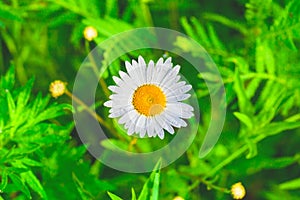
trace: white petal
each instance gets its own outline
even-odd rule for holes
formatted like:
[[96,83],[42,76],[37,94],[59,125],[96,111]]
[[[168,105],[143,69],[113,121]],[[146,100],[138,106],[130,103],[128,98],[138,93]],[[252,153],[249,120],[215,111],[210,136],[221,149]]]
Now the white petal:
[[185,81],[180,81],[182,82],[179,82],[171,86],[170,89],[173,90],[180,87],[184,86],[186,83]]
[[129,127],[127,133],[129,135],[133,135],[135,131],[135,123],[132,123]]
[[131,65],[127,60],[125,63],[125,65],[127,72],[131,78],[135,85],[140,85],[141,83],[138,77],[136,69],[136,66]]
[[156,66],[156,68],[159,68],[163,66],[163,58],[162,57],[157,61]]
[[175,68],[169,70],[167,74],[165,76],[160,82],[160,85],[164,85],[168,82],[173,81],[171,82],[175,82],[175,80],[180,69],[180,66],[178,65],[176,65]]
[[181,109],[182,108],[178,106],[174,107],[169,106],[169,107],[166,108],[166,110],[174,115],[175,115],[181,118],[188,119],[192,117],[193,116],[194,116],[193,112],[189,111],[185,111]]
[[108,86],[108,89],[113,92],[116,93],[117,93],[117,92],[119,89],[119,87],[115,86]]
[[136,115],[137,115],[135,110],[130,110],[132,111],[127,112],[120,118],[118,122],[119,124],[123,124],[127,122],[128,121],[133,121],[135,119]]
[[180,87],[174,90],[176,93],[185,93],[191,90],[192,88],[192,86],[190,85],[186,85],[181,87]]
[[167,97],[167,102],[175,102],[182,101],[187,99],[192,95],[188,94],[183,94],[179,95],[175,95],[170,97]]
[[145,81],[148,83],[152,83],[152,79],[154,78],[151,78],[155,75],[154,72],[155,72],[154,69],[154,62],[151,60],[148,65],[146,76],[147,80]]
[[115,76],[111,77],[113,78],[114,82],[118,85],[122,83],[123,81],[119,78]]
[[110,101],[106,101],[104,104],[104,106],[108,107],[112,107],[113,103],[112,100],[108,100]]
[[[147,133],[143,131],[146,129],[146,117],[142,115],[141,114],[137,120],[135,133],[136,131],[137,133],[140,132],[140,137],[144,137],[146,135],[144,133]],[[144,134],[143,136],[142,134],[143,134]]]
[[146,63],[143,57],[141,56],[139,56],[138,59],[139,65],[142,66],[146,67]]
[[164,139],[164,133],[163,129],[159,128],[158,130],[157,128],[157,134],[160,139]]
[[154,135],[154,127],[153,118],[149,117],[151,118],[147,118],[146,127],[147,130],[147,134],[150,138],[151,137]]
[[161,115],[159,115],[155,117],[157,122],[159,123],[161,127],[162,127],[170,133],[172,134],[174,133],[174,129],[171,127],[169,123],[168,124],[163,115],[164,114]]
[[164,115],[165,115],[166,120],[173,126],[177,128],[184,127],[188,126],[187,125],[186,122],[178,117],[174,116],[172,113],[165,111]]
[[125,61],[126,72],[127,71],[128,72],[133,70],[133,66],[127,61]]
[[163,64],[167,65],[172,64],[172,59],[173,58],[169,57],[165,60],[165,63]]

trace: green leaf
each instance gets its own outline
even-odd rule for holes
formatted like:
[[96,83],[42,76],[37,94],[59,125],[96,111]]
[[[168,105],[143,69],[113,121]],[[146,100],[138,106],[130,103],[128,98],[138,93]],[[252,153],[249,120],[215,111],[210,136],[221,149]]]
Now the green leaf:
[[280,133],[284,131],[293,129],[298,128],[300,127],[300,122],[273,122],[275,123],[271,123],[262,128],[257,131],[256,132],[257,135],[262,135],[262,138],[267,137],[265,136],[275,135]]
[[211,42],[214,47],[221,50],[225,50],[225,46],[224,45],[220,40],[215,30],[211,24],[208,24],[207,28],[209,37]]
[[260,39],[259,38],[256,42],[255,57],[255,68],[258,73],[263,73],[265,70],[264,59],[265,59],[264,55],[264,51],[265,51],[264,47]]
[[144,185],[142,190],[139,196],[138,200],[146,200],[150,199],[153,200],[157,200],[158,198],[159,184],[160,170],[161,164],[161,160],[159,160],[154,168],[153,172],[151,173],[149,178]]
[[247,139],[246,142],[248,146],[249,150],[249,151],[246,157],[248,159],[250,159],[256,156],[257,154],[257,144],[251,140]]
[[3,19],[18,21],[22,21],[22,18],[18,15],[10,11],[3,9],[3,7],[0,7],[0,18],[5,18]]
[[12,173],[11,174],[10,172],[9,177],[12,181],[15,187],[17,187],[14,189],[22,191],[26,196],[29,200],[30,199],[32,198],[30,192],[28,188],[25,184],[20,178],[20,177]]
[[[186,17],[182,17],[181,19],[181,23],[184,29],[188,36],[189,36],[197,41],[200,41],[200,39],[196,33],[195,32],[193,28],[188,22],[187,18]],[[193,22],[197,19],[193,18],[192,20]]]
[[206,19],[213,21],[218,22],[224,25],[239,31],[240,32],[245,35],[247,35],[248,31],[248,30],[243,24],[231,19],[229,19],[223,16],[213,13],[206,13],[202,16]]
[[35,124],[36,123],[49,119],[52,119],[65,114],[65,113],[64,109],[68,110],[72,112],[73,110],[73,109],[72,105],[68,104],[53,104],[53,105],[49,107],[38,115],[35,120]]
[[45,191],[40,182],[37,178],[33,173],[32,171],[28,171],[28,172],[21,173],[21,176],[29,186],[32,189],[36,192],[44,199],[48,199]]
[[15,69],[13,65],[8,69],[8,70],[5,75],[1,77],[0,86],[1,86],[0,88],[3,88],[7,90],[11,90],[13,88],[15,81]]
[[250,117],[253,115],[254,111],[253,105],[252,104],[248,98],[245,91],[244,85],[240,77],[239,70],[237,67],[235,71],[234,88],[235,90],[237,95],[239,108],[240,112],[246,114]]
[[6,92],[7,100],[9,115],[11,120],[14,119],[16,110],[16,106],[13,98],[10,92],[10,91],[7,90]]
[[152,192],[151,200],[158,200],[159,198],[159,187],[160,177],[160,173],[155,173],[153,181],[153,185]]
[[4,169],[1,176],[0,191],[0,193],[4,192],[5,189],[7,185],[8,181],[8,176],[6,171]]
[[30,166],[34,166],[39,167],[43,166],[43,164],[39,162],[26,157],[21,160],[25,165]]
[[258,78],[255,78],[251,80],[248,85],[246,89],[246,93],[247,97],[251,99],[256,93],[260,84],[262,81],[262,80]]
[[226,60],[227,62],[234,63],[242,73],[248,73],[249,71],[249,66],[248,61],[243,58],[244,57],[234,56],[236,57],[232,57],[226,58]]
[[291,190],[300,189],[300,178],[295,178],[297,179],[290,180],[280,184],[279,187],[280,189],[285,190]]
[[257,39],[256,44],[255,60],[256,66],[256,71],[260,73],[262,73],[266,71],[270,74],[275,74],[275,59],[273,53],[268,44],[266,41],[263,42],[262,43],[260,39]]
[[75,174],[76,173],[72,173],[72,177],[74,182],[75,182],[77,191],[78,191],[82,200],[87,200],[91,199],[92,195],[84,189],[83,184],[78,178]]
[[107,192],[109,196],[111,199],[112,200],[123,200],[123,199],[114,194],[113,194],[109,192]]
[[132,199],[130,200],[138,200],[136,198],[136,194],[134,190],[134,188],[131,188],[132,195]]
[[252,118],[250,118],[246,115],[242,113],[236,112],[232,113],[243,123],[250,129],[254,128],[253,127],[253,123],[251,119]]
[[17,108],[16,113],[18,114],[22,112],[24,108],[27,104],[28,103],[31,92],[32,87],[34,82],[34,79],[30,79],[26,84],[22,90],[18,95],[17,102]]

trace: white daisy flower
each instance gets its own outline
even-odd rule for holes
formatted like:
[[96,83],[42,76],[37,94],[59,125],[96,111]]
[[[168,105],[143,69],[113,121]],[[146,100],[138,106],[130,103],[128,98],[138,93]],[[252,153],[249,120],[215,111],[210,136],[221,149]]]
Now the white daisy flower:
[[107,107],[110,107],[109,114],[109,118],[120,118],[118,121],[119,124],[125,124],[124,126],[127,130],[128,136],[138,132],[141,138],[146,136],[151,137],[155,137],[157,136],[162,139],[164,138],[164,129],[171,134],[174,134],[174,127],[179,128],[187,126],[187,123],[182,119],[187,119],[193,117],[193,107],[180,101],[188,99],[191,95],[186,93],[193,87],[184,81],[180,81],[180,75],[178,75],[180,68],[179,64],[174,67],[170,57],[164,61],[161,57],[156,64],[151,60],[147,65],[141,56],[138,56],[138,63],[133,59],[131,65],[127,60],[125,64],[127,72],[119,71],[120,78],[114,76],[113,79],[117,86],[111,86],[107,87],[114,93],[109,98],[111,99],[103,104]]

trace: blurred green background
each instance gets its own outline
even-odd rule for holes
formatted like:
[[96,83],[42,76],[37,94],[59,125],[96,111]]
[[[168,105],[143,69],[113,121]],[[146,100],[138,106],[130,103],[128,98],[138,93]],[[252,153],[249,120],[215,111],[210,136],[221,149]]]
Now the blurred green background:
[[[232,199],[230,188],[234,183],[241,182],[246,189],[246,199],[300,199],[300,155],[299,151],[300,133],[300,53],[300,1],[296,0],[156,0],[21,0],[0,0],[0,70],[1,74],[0,111],[0,198],[8,199],[119,199],[107,191],[126,199],[134,199],[131,187],[140,199],[196,199]],[[81,143],[74,128],[70,96],[78,68],[91,50],[104,40],[118,33],[136,28],[147,26],[163,27],[179,31],[186,34],[203,46],[211,56],[221,73],[226,88],[227,110],[226,122],[220,139],[211,153],[202,160],[197,157],[210,119],[210,101],[207,88],[200,74],[190,81],[196,93],[201,112],[198,134],[193,144],[183,156],[171,165],[161,170],[156,170],[151,174],[132,174],[120,172],[106,167],[92,157]],[[96,109],[97,113],[106,121],[118,135],[110,134],[111,141],[122,148],[145,152],[159,148],[173,139],[169,134],[165,140],[153,139],[139,139],[135,141],[120,130],[115,121],[108,118],[108,109],[102,106],[107,99],[103,94],[107,90],[106,85],[113,84],[111,77],[124,67],[124,60],[136,59],[140,53],[147,61],[171,54],[167,52],[147,50],[125,55],[111,66],[101,78],[103,84],[99,86]],[[49,97],[49,84],[56,79],[66,82],[70,95],[64,95],[56,99]],[[174,43],[174,47],[180,51],[199,56],[187,42],[178,38]],[[85,40],[83,32],[88,25],[97,29],[97,37],[91,41]],[[192,68],[180,57],[173,55],[175,64],[180,64],[186,78]],[[114,52],[106,50],[106,56]],[[125,45],[130,45],[130,41],[125,41]],[[213,75],[209,81],[214,82]]]

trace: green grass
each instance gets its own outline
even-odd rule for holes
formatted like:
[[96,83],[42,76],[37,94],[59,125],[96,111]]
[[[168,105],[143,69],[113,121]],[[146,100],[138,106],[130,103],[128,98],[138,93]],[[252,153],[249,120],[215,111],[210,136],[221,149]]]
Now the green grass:
[[[229,1],[165,0],[108,0],[104,1],[90,0],[59,0],[55,1],[25,0],[1,0],[0,5],[0,154],[0,199],[136,199],[140,200],[173,199],[179,196],[185,199],[232,199],[230,189],[233,184],[241,181],[246,189],[246,199],[297,199],[300,194],[299,168],[300,160],[299,145],[300,139],[300,53],[300,0],[233,0]],[[134,51],[122,56],[108,67],[102,74],[96,94],[95,111],[105,122],[110,141],[121,148],[137,152],[150,152],[168,144],[174,136],[169,135],[162,141],[158,139],[141,139],[135,140],[125,134],[123,129],[108,117],[108,109],[102,106],[108,97],[107,85],[113,84],[112,77],[125,68],[124,63],[141,55],[147,60],[156,60],[164,55],[172,55],[174,63],[181,65],[181,71],[193,86],[200,109],[200,121],[197,136],[186,152],[177,160],[167,167],[159,169],[160,162],[152,173],[134,174],[117,171],[106,166],[94,158],[87,150],[89,144],[82,144],[75,128],[72,113],[91,108],[83,107],[77,110],[72,107],[72,89],[78,69],[90,50],[117,33],[145,26],[156,26],[177,30],[187,35],[204,47],[216,64],[223,80],[226,93],[227,114],[224,127],[220,138],[210,153],[204,158],[199,159],[199,151],[211,117],[210,95],[203,77],[214,83],[214,74],[209,70],[204,74],[196,74],[187,61],[171,52],[148,49]],[[174,50],[201,59],[201,56],[189,41],[182,37],[173,40]],[[68,93],[60,97],[53,99],[49,93],[49,84],[55,80],[61,80],[67,83]],[[119,49],[128,47],[133,41],[123,40],[122,45],[104,49],[102,66]],[[94,26],[99,35],[91,43],[84,39],[83,33],[85,26]],[[100,143],[107,148],[113,148],[106,139]],[[220,89],[216,83],[215,92]]]

